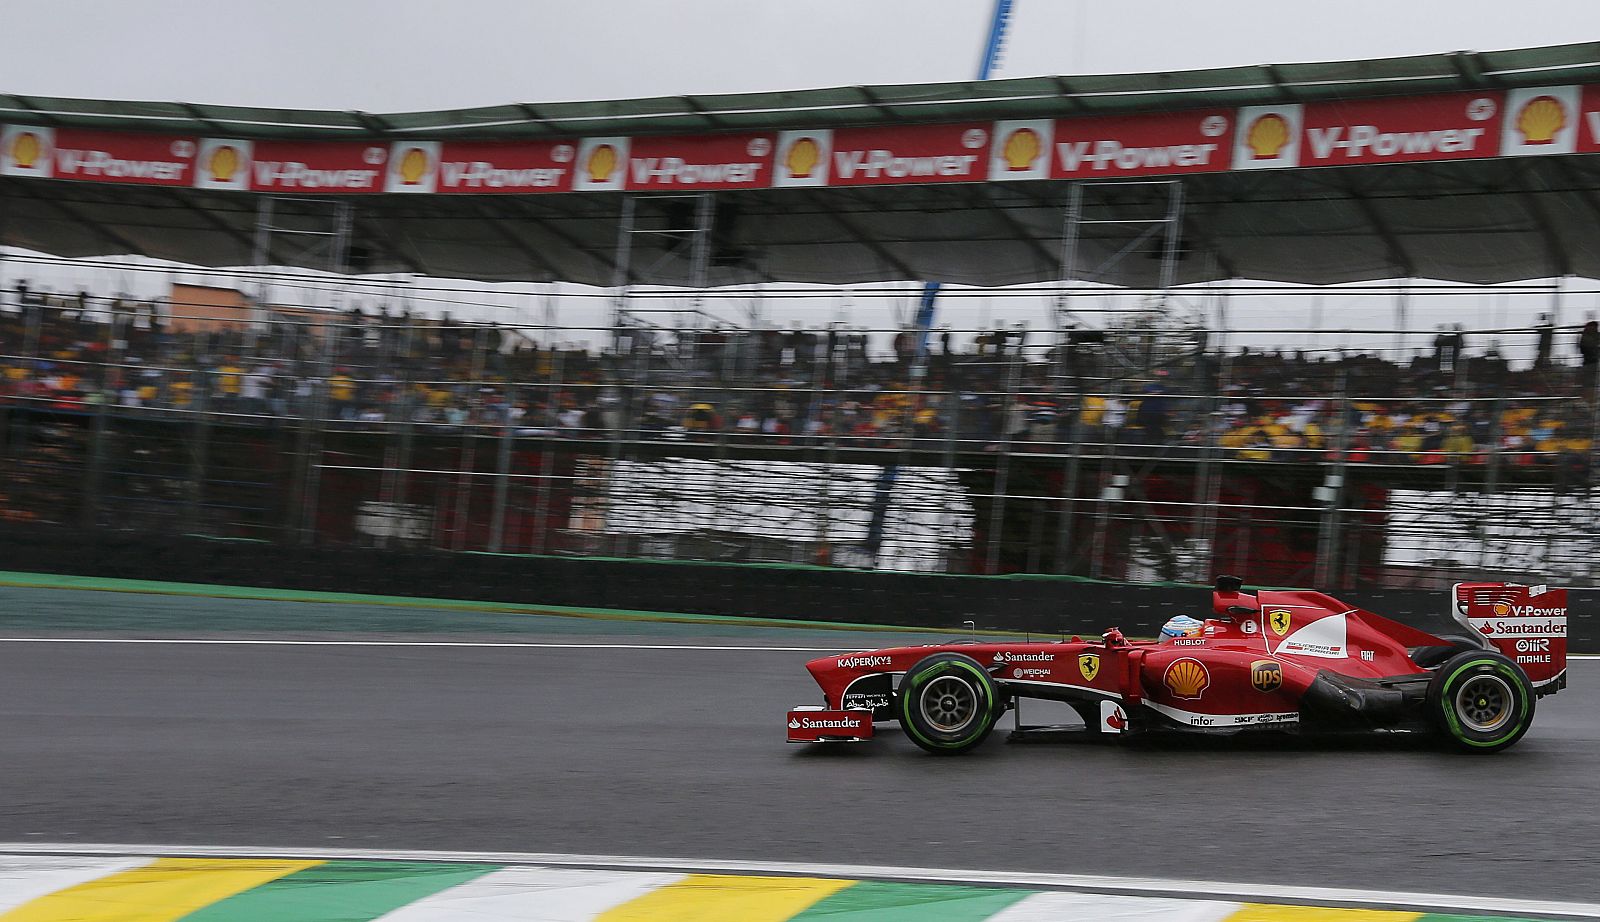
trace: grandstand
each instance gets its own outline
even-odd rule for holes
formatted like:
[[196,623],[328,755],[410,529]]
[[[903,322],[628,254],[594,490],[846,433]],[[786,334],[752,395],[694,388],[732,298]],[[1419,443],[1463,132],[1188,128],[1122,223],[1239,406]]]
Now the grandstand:
[[[1195,73],[589,104],[390,117],[0,98],[0,460],[0,515],[9,531],[87,529],[318,545],[763,562],[952,573],[1050,573],[1142,582],[1203,580],[1218,570],[1247,570],[1263,583],[1427,587],[1469,575],[1586,579],[1597,557],[1585,509],[1592,486],[1600,330],[1590,319],[1593,250],[1575,245],[1600,209],[1588,116],[1600,114],[1600,45]],[[946,280],[936,324],[918,325],[916,278]],[[122,181],[110,163],[175,163],[175,181]]]

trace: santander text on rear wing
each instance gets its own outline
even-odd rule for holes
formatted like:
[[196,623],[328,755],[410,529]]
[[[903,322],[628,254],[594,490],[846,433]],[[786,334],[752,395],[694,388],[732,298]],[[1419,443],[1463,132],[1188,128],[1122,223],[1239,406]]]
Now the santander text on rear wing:
[[1540,695],[1552,693],[1565,686],[1567,653],[1567,590],[1506,583],[1458,583],[1453,590],[1456,620],[1471,630],[1474,635],[1518,664]]

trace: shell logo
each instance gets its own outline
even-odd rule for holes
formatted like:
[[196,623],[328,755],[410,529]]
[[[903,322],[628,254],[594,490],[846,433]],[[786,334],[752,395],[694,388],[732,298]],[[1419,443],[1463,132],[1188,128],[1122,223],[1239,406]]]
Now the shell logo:
[[617,150],[613,145],[603,144],[594,148],[590,154],[586,167],[590,183],[600,184],[608,182],[617,168],[618,162]]
[[1199,700],[1210,683],[1209,672],[1203,663],[1193,658],[1182,658],[1171,663],[1167,668],[1164,675],[1164,683],[1174,696],[1180,699]]
[[239,167],[239,153],[233,146],[224,145],[215,148],[211,154],[207,167],[213,181],[220,183],[231,183]]
[[422,149],[413,147],[407,150],[401,159],[398,171],[404,185],[415,185],[419,183],[426,173],[428,168],[428,156]]
[[1506,617],[1510,615],[1512,611],[1510,604],[1503,601],[1493,603],[1492,608],[1493,613],[1497,616]]
[[1083,654],[1078,657],[1078,667],[1085,681],[1092,682],[1098,674],[1100,667],[1100,657],[1095,654]]
[[1254,120],[1246,133],[1246,141],[1255,159],[1272,159],[1278,157],[1290,141],[1289,122],[1282,116],[1275,113],[1266,113]]
[[38,136],[31,132],[24,132],[18,135],[12,147],[11,156],[14,163],[19,169],[34,169],[41,152],[42,147]]
[[816,140],[810,137],[801,137],[790,145],[785,161],[785,166],[792,178],[810,178],[820,160],[820,148]]
[[1042,146],[1039,134],[1031,128],[1023,127],[1017,129],[1010,134],[1002,147],[1002,156],[1007,165],[1007,169],[1013,171],[1022,171],[1029,170],[1042,152]]
[[1291,627],[1292,619],[1292,613],[1288,610],[1280,609],[1267,612],[1266,619],[1276,635],[1280,637],[1285,636]]
[[1528,100],[1521,109],[1516,120],[1516,128],[1522,134],[1524,143],[1528,145],[1540,145],[1553,143],[1557,135],[1566,125],[1565,107],[1554,96],[1542,95]]

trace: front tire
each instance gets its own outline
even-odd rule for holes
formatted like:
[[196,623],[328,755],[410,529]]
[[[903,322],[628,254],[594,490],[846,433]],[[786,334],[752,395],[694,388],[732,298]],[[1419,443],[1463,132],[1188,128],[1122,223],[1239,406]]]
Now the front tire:
[[1494,651],[1470,650],[1456,654],[1439,667],[1429,684],[1426,699],[1428,717],[1436,729],[1460,750],[1479,753],[1498,752],[1516,743],[1529,729],[1534,715],[1536,695],[1526,675],[1507,657]]
[[945,755],[963,754],[981,744],[989,735],[1001,710],[1000,696],[994,681],[977,661],[962,654],[946,652],[931,655],[916,663],[904,676],[894,702],[895,713],[906,733],[917,746],[931,753]]

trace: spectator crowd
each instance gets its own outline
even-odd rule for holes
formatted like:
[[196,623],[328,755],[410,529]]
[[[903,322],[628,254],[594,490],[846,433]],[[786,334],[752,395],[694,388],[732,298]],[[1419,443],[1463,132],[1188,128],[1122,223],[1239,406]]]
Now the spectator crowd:
[[233,321],[187,319],[181,306],[33,292],[21,284],[0,300],[0,404],[71,412],[229,414],[233,423],[261,425],[316,417],[333,426],[513,427],[519,434],[592,439],[742,440],[782,445],[865,445],[972,450],[1056,451],[1076,442],[1128,453],[1215,450],[1244,461],[1319,459],[1342,451],[1351,461],[1476,462],[1496,453],[1517,463],[1588,463],[1600,346],[1600,326],[1591,320],[1573,336],[1544,317],[1528,330],[1536,345],[1532,367],[1513,369],[1494,346],[1475,351],[1461,327],[1440,331],[1430,348],[1400,364],[1374,355],[1241,350],[1221,355],[1192,340],[1161,362],[1122,363],[1114,336],[1078,332],[1057,348],[1017,330],[985,331],[960,350],[949,332],[932,334],[924,350],[910,331],[898,332],[881,355],[859,331],[667,331],[636,324],[618,328],[608,349],[595,351],[539,343],[524,330],[383,311],[259,316]]

